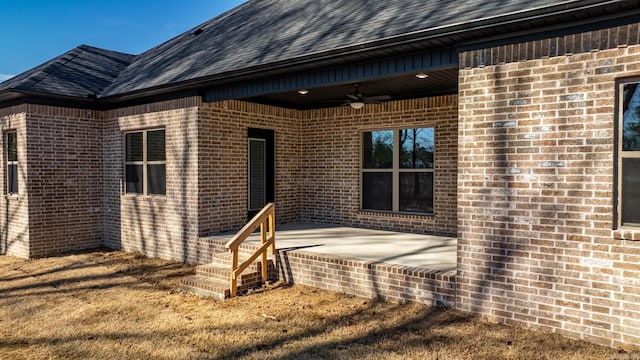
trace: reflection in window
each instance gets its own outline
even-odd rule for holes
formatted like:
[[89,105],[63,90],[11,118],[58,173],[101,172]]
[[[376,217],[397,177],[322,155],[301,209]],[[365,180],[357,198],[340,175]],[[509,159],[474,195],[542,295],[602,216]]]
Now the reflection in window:
[[362,174],[362,205],[363,209],[386,211],[392,211],[392,173],[368,173],[366,172]]
[[147,131],[147,161],[165,161],[165,130],[156,130],[154,131]]
[[435,137],[434,128],[409,128],[411,129],[385,130],[363,132],[361,194],[361,205],[363,210],[387,211],[428,214],[433,213],[433,180]]
[[403,172],[399,174],[400,187],[399,200],[399,210],[402,212],[433,213],[433,172]]
[[434,128],[415,128],[413,129],[405,129],[399,130],[400,152],[400,168],[416,169],[433,168],[434,156]]
[[632,84],[625,84],[623,87],[623,118],[622,131],[623,142],[622,151],[640,151],[640,87],[638,83],[634,83]]
[[363,168],[368,169],[388,169],[392,168],[393,160],[392,161],[393,145],[393,130],[385,130],[381,131],[363,132]]
[[166,158],[165,129],[159,130],[150,130],[126,133],[125,136],[125,192],[137,194],[166,194]]
[[6,133],[6,141],[7,171],[6,175],[7,193],[10,194],[18,194],[18,160],[17,137],[17,131],[11,131]]
[[143,132],[136,132],[134,133],[128,133],[125,135],[126,151],[126,161],[143,161]]
[[623,158],[622,165],[622,192],[624,195],[622,198],[622,224],[640,224],[640,158]]
[[640,226],[640,87],[638,82],[622,84],[620,97],[622,118],[621,125],[621,148],[618,164],[619,164],[618,175],[620,178],[620,189],[619,196],[621,225],[627,225]]

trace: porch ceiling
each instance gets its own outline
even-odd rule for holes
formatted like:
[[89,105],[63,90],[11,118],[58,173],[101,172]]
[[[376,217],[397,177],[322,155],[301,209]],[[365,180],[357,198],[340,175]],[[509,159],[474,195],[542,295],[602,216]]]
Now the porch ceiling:
[[[389,77],[368,81],[358,82],[360,86],[359,91],[366,96],[390,95],[391,100],[398,100],[422,97],[457,93],[458,77],[458,71],[457,67],[425,71],[430,76],[425,79],[419,79],[413,74]],[[348,98],[347,95],[354,93],[354,82],[336,85],[313,88],[305,88],[310,92],[305,95],[299,95],[298,90],[272,93],[243,99],[253,102],[297,109],[308,109],[343,106]]]

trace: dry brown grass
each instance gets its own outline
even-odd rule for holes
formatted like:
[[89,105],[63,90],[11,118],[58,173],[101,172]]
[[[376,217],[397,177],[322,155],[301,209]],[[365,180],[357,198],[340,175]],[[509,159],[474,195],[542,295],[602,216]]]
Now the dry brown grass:
[[640,354],[622,354],[616,350],[563,338],[553,334],[491,324],[452,310],[437,310],[418,304],[397,304],[374,301],[298,286],[280,286],[267,291],[222,302],[181,292],[177,288],[180,278],[194,271],[190,266],[119,252],[94,252],[32,261],[0,256],[0,359],[465,359],[575,359],[640,358]]

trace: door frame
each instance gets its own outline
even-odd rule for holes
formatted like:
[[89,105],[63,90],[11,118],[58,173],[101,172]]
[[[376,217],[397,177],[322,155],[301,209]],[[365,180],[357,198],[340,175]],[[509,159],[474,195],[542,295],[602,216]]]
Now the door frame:
[[260,209],[256,210],[250,210],[250,178],[251,180],[250,155],[249,148],[251,139],[265,140],[265,203],[275,202],[275,170],[276,166],[275,141],[275,130],[256,128],[248,128],[247,137],[247,219],[251,219],[254,215],[258,213]]

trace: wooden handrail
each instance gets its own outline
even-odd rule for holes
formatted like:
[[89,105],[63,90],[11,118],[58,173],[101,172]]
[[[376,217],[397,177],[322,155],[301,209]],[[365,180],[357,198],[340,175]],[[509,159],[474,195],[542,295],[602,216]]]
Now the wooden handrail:
[[[237,293],[237,280],[241,273],[247,268],[260,256],[262,256],[261,270],[262,281],[265,282],[268,280],[267,253],[270,248],[272,254],[275,254],[275,208],[273,203],[269,203],[257,214],[232,238],[225,245],[232,254],[232,259],[230,281],[230,297],[235,297]],[[245,261],[241,264],[238,264],[239,260],[239,246],[260,226],[260,232],[261,246]],[[266,235],[268,230],[269,236]]]

